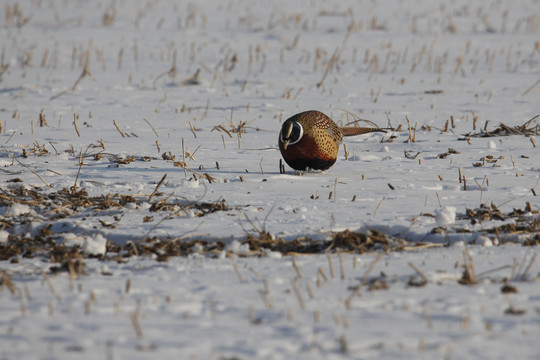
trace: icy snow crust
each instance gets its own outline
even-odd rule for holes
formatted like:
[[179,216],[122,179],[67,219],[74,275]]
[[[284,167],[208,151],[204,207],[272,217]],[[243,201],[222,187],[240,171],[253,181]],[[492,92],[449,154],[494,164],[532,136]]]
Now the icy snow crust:
[[[3,277],[0,307],[0,357],[33,359],[178,357],[196,359],[328,359],[537,358],[539,262],[526,269],[534,251],[517,245],[498,246],[496,235],[482,231],[514,220],[473,223],[461,218],[467,209],[493,203],[505,213],[531,205],[530,222],[538,222],[540,169],[538,136],[470,137],[463,134],[493,130],[501,123],[517,127],[539,113],[540,9],[535,1],[350,1],[199,1],[189,4],[167,1],[54,1],[10,3],[0,8],[0,117],[1,122],[0,177],[3,190],[23,185],[46,193],[76,186],[94,196],[113,194],[133,195],[138,201],[122,208],[76,213],[52,224],[60,242],[79,246],[89,255],[103,255],[107,242],[122,244],[150,237],[221,240],[230,252],[246,251],[241,242],[247,232],[263,230],[282,238],[325,238],[333,232],[347,229],[364,232],[373,229],[407,240],[452,243],[449,248],[382,255],[366,279],[383,277],[389,289],[369,291],[362,279],[376,255],[343,255],[344,277],[340,279],[339,258],[333,254],[335,277],[330,276],[327,256],[296,257],[300,278],[289,258],[273,252],[265,259],[235,259],[241,280],[229,259],[195,256],[158,263],[149,258],[131,258],[122,264],[87,259],[83,277],[74,280],[65,272],[46,280],[42,273],[53,266],[39,259],[18,259],[19,264],[0,263],[16,289],[13,295]],[[346,139],[335,165],[325,172],[279,173],[278,131],[285,118],[310,108],[322,111],[344,126],[353,114],[394,130]],[[31,239],[47,222],[49,214],[25,204],[0,207],[0,219],[18,221],[0,230],[0,243],[8,244],[10,234]],[[198,217],[194,212],[152,211],[148,199],[165,173],[167,177],[152,202],[167,198],[168,203],[225,201],[229,209]],[[478,273],[502,267],[470,286],[459,285],[466,243],[476,242],[471,251]],[[429,283],[421,288],[407,285],[411,276],[419,276],[409,263],[419,266]],[[507,278],[519,292],[504,295],[500,289]],[[521,241],[523,234],[502,234],[503,241]],[[162,154],[170,152],[176,162],[187,162],[187,172]],[[361,289],[346,306],[354,287],[362,283]],[[451,147],[455,153],[439,157]]]

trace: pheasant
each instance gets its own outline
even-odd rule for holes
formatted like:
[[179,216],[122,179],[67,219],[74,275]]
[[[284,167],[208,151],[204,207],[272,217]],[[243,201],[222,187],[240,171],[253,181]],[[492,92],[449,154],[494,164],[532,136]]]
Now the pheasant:
[[279,147],[282,155],[286,163],[292,168],[298,170],[305,170],[308,168],[318,170],[325,170],[331,167],[336,161],[338,152],[343,136],[351,136],[384,130],[378,128],[362,127],[340,127],[326,115],[321,112],[312,110],[296,114],[285,121],[282,126],[279,136]]

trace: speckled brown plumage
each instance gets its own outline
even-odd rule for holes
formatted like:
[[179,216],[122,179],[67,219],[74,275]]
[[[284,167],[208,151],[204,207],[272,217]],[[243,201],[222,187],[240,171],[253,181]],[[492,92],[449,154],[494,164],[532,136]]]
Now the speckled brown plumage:
[[352,136],[375,131],[383,131],[377,128],[355,127],[340,127],[327,116],[321,112],[317,111],[306,111],[295,115],[286,120],[283,124],[279,136],[279,147],[282,155],[287,164],[294,169],[299,170],[306,170],[307,168],[319,170],[326,170],[334,164],[337,158],[338,150],[344,136]]

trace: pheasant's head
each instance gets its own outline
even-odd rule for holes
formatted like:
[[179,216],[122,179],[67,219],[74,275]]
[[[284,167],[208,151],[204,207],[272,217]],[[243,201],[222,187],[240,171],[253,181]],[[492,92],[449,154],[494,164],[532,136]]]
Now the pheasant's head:
[[286,149],[290,145],[292,145],[300,141],[303,136],[304,132],[302,125],[298,122],[294,120],[289,119],[283,123],[279,138],[279,141],[283,144],[283,148]]

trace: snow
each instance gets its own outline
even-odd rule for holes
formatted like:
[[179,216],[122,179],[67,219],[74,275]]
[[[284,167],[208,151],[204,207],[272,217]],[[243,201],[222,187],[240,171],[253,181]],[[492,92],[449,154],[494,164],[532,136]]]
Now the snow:
[[84,252],[91,255],[104,255],[106,251],[106,244],[107,240],[104,236],[100,234],[95,235],[86,237],[83,246]]
[[[383,1],[209,1],[86,1],[9,2],[0,10],[0,139],[0,246],[17,237],[29,243],[37,237],[82,250],[85,256],[82,274],[49,271],[58,265],[46,257],[27,258],[19,256],[0,262],[0,358],[34,359],[179,357],[195,359],[326,359],[537,358],[540,267],[534,260],[537,249],[519,244],[538,235],[540,164],[538,134],[489,137],[466,136],[504,126],[520,126],[540,113],[539,5],[534,1]],[[355,114],[391,131],[347,138],[334,166],[324,172],[279,172],[278,133],[282,122],[295,113],[311,109],[321,110],[343,126]],[[330,255],[336,273],[331,277],[327,255],[295,256],[299,276],[290,256],[268,250],[263,258],[241,258],[250,248],[241,242],[250,234],[268,233],[273,239],[327,239],[340,231],[378,232],[416,244],[438,245],[402,252]],[[135,243],[149,238],[222,241],[226,249],[212,258],[195,244],[189,256],[161,262],[150,256],[124,258],[119,261],[93,259],[107,254],[107,246]],[[29,197],[6,204],[13,193],[57,194],[64,189],[85,190],[89,196],[131,196],[135,201],[105,208],[64,205],[56,197],[40,204]],[[515,209],[523,211],[519,219],[472,218],[466,213],[483,205],[507,215]],[[459,285],[469,251],[479,278],[475,285]],[[221,204],[224,200],[225,210],[203,213],[192,204]],[[503,230],[527,224],[534,232]],[[501,292],[505,283],[514,286],[518,292]],[[155,212],[160,201],[169,206]]]
[[440,226],[450,225],[455,223],[456,212],[456,208],[447,206],[441,209],[437,209],[433,212],[435,212],[435,220],[437,225]]
[[[238,358],[287,359],[397,358],[425,359],[449,357],[456,358],[505,359],[510,351],[524,359],[537,358],[538,314],[539,299],[537,281],[509,279],[518,292],[513,294],[501,293],[502,279],[511,275],[511,258],[526,261],[527,249],[516,244],[499,247],[472,247],[471,251],[478,273],[509,266],[482,276],[476,285],[457,284],[463,270],[455,264],[461,261],[462,246],[405,253],[385,254],[376,262],[368,279],[387,283],[388,289],[370,290],[364,286],[353,297],[351,288],[359,285],[376,256],[371,255],[343,256],[343,277],[338,255],[331,255],[334,272],[333,277],[326,256],[295,257],[302,278],[297,275],[290,257],[274,258],[234,258],[239,277],[228,258],[209,259],[202,256],[172,259],[166,263],[159,263],[147,257],[121,263],[86,260],[85,275],[72,281],[67,273],[50,276],[51,286],[40,272],[51,266],[35,258],[7,266],[20,294],[11,294],[6,288],[1,294],[2,354],[3,358],[89,358],[106,355],[110,358],[176,357],[201,359]],[[415,264],[429,282],[420,288],[408,284],[410,278],[419,278],[409,263]],[[526,312],[521,315],[504,314],[509,307]],[[138,337],[133,322],[134,315],[142,331]],[[540,269],[536,263],[529,276],[537,276]],[[293,281],[298,289],[303,306],[295,294]]]
[[3,230],[1,231],[0,232],[0,243],[6,243],[8,240],[9,236],[9,232]]
[[0,212],[3,216],[10,217],[15,217],[28,214],[31,212],[31,208],[27,205],[16,203],[8,207],[2,207],[0,208]]

